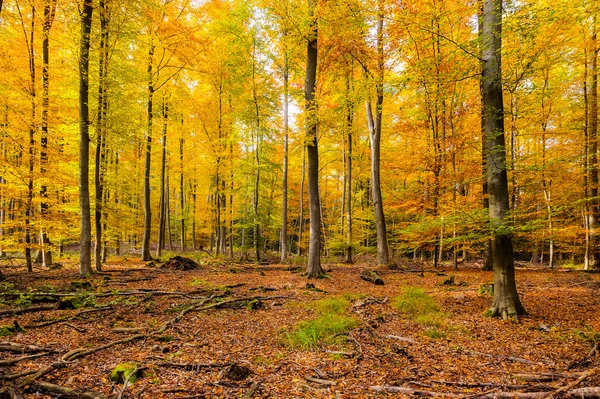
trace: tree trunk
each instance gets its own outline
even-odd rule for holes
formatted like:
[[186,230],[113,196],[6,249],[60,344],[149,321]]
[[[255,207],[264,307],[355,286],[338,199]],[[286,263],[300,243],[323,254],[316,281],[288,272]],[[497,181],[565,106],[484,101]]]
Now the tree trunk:
[[[281,247],[280,260],[284,264],[287,260],[288,249],[287,242],[288,235],[287,231],[288,217],[288,169],[289,125],[288,105],[289,103],[289,71],[287,50],[284,50],[284,69],[283,73],[284,83],[283,125],[284,133],[284,143],[282,187],[282,207],[281,232],[280,243]],[[288,32],[284,30],[284,42]]]
[[596,269],[600,268],[600,253],[598,247],[598,236],[597,229],[599,208],[598,193],[598,134],[598,78],[597,63],[598,53],[596,27],[596,20],[594,19],[592,27],[593,31],[592,40],[592,46],[590,66],[591,84],[589,90],[589,118],[588,127],[589,149],[589,168],[590,172],[589,183],[590,212],[589,213],[590,244],[590,254],[592,266]]
[[298,232],[297,253],[298,257],[302,255],[302,246],[303,230],[304,208],[304,192],[306,169],[306,154],[305,156],[306,149],[306,145],[303,145],[302,158],[301,181],[300,186],[299,215]]
[[163,118],[162,141],[161,175],[160,178],[160,188],[159,211],[159,223],[156,256],[160,257],[164,248],[165,238],[164,240],[165,230],[165,183],[166,167],[167,145],[168,115],[168,104],[167,106],[164,96],[163,98],[162,114]]
[[[184,161],[184,139],[180,138],[179,142],[180,158],[180,209],[181,213],[180,240],[180,244],[181,252],[186,252],[186,241],[185,218],[185,212],[184,185],[184,175],[183,171]],[[223,192],[223,196],[225,195]]]
[[149,50],[148,67],[147,66],[148,79],[148,89],[147,112],[147,124],[146,145],[144,169],[144,229],[142,247],[142,261],[148,261],[152,259],[150,251],[151,219],[152,221],[151,210],[150,185],[151,151],[152,145],[153,110],[154,81],[153,76],[153,61],[155,48],[152,43]]
[[48,161],[47,149],[48,145],[48,127],[49,105],[49,34],[54,18],[56,7],[56,0],[45,0],[44,5],[43,35],[42,50],[42,118],[41,122],[40,155],[40,176],[42,183],[40,190],[41,203],[40,204],[40,216],[42,221],[41,240],[41,245],[42,265],[47,266],[52,264],[52,253],[48,246],[50,243],[46,230],[45,223],[49,208],[47,188],[44,178]]
[[344,200],[346,209],[346,237],[345,260],[346,263],[353,263],[352,244],[352,226],[352,172],[353,150],[353,134],[354,104],[350,97],[350,92],[352,68],[350,68],[346,80],[347,104],[346,116],[347,156],[345,187],[345,192],[346,196]]
[[370,101],[367,101],[367,115],[369,122],[369,128],[371,144],[371,176],[372,194],[376,226],[377,236],[378,263],[388,265],[389,263],[389,255],[386,224],[383,207],[380,178],[380,154],[382,122],[382,109],[384,97],[383,95],[384,71],[383,25],[384,21],[383,8],[383,1],[379,0],[377,19],[377,71],[376,94],[376,102],[375,117],[373,117]]
[[318,183],[319,173],[318,141],[317,134],[317,106],[314,100],[314,95],[316,86],[318,33],[317,22],[314,15],[314,11],[318,0],[308,0],[309,35],[308,39],[305,90],[306,133],[306,142],[308,157],[308,187],[310,214],[310,225],[309,252],[307,268],[307,276],[314,277],[324,274],[320,261],[320,229],[321,225],[320,221],[321,213]]
[[104,181],[104,164],[106,140],[105,122],[105,117],[107,113],[106,88],[106,70],[108,58],[108,18],[105,0],[100,0],[99,6],[100,24],[101,33],[100,38],[99,72],[98,95],[98,101],[96,137],[95,168],[95,251],[94,258],[96,271],[102,271],[102,253],[103,231],[102,219],[103,209]]
[[[488,184],[487,179],[487,160],[488,154],[486,142],[486,119],[484,99],[483,78],[480,82],[481,119],[482,149],[482,202],[483,208],[489,212]],[[493,265],[492,240],[490,237],[485,243],[483,258],[483,271],[493,271]],[[478,0],[478,34],[480,43],[482,43],[483,37],[483,26],[484,0]],[[483,58],[483,43],[481,45],[481,52]]]
[[92,274],[91,261],[91,221],[90,204],[89,181],[89,108],[88,104],[89,98],[89,67],[90,37],[92,21],[93,3],[89,0],[83,0],[83,9],[81,19],[81,31],[80,48],[79,71],[80,77],[79,81],[80,147],[79,177],[80,183],[81,244],[80,249],[80,274],[83,276],[88,276]]
[[483,25],[483,51],[482,74],[483,97],[487,154],[487,173],[490,205],[489,212],[492,225],[494,229],[492,242],[494,277],[494,298],[491,310],[492,316],[500,316],[504,318],[515,317],[525,313],[517,292],[515,278],[512,239],[510,234],[506,232],[508,220],[507,214],[509,210],[508,189],[508,182],[506,166],[506,153],[504,131],[504,118],[501,69],[501,46],[502,0],[484,0]]
[[34,47],[34,39],[36,12],[35,6],[32,6],[31,13],[31,29],[29,39],[27,35],[24,20],[17,2],[17,7],[21,21],[23,31],[27,45],[30,77],[29,87],[29,91],[31,106],[31,111],[29,127],[28,159],[28,170],[27,199],[25,211],[24,230],[25,257],[26,261],[26,268],[29,273],[33,272],[31,252],[31,220],[33,216],[33,201],[34,177],[33,175],[35,162],[34,153],[36,122],[36,77]]

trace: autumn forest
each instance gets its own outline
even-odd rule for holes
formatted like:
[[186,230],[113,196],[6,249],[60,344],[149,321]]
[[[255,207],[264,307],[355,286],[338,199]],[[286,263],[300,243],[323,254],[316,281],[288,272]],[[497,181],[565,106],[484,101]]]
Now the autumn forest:
[[[595,273],[600,265],[598,127],[598,4],[592,0],[423,0],[0,0],[0,261],[7,281],[0,291],[0,317],[40,311],[34,298],[58,299],[53,311],[68,310],[73,314],[50,324],[77,320],[91,301],[47,286],[35,288],[35,281],[59,285],[61,277],[73,280],[69,289],[93,291],[95,309],[107,309],[134,303],[95,302],[114,295],[141,299],[135,306],[154,304],[168,315],[163,296],[195,299],[170,321],[138,321],[135,326],[112,324],[113,332],[136,334],[87,351],[70,350],[60,360],[69,363],[118,344],[162,336],[178,323],[190,323],[187,313],[209,311],[271,311],[301,291],[316,301],[308,310],[324,318],[328,329],[340,322],[345,326],[331,335],[347,337],[346,347],[326,334],[309,344],[288,332],[289,347],[299,351],[324,347],[356,370],[361,361],[382,373],[388,366],[369,350],[406,351],[390,344],[422,345],[414,336],[372,333],[371,323],[401,323],[385,313],[391,297],[396,310],[423,329],[428,339],[446,338],[448,351],[488,329],[480,323],[516,323],[525,343],[532,328],[560,347],[560,316],[573,336],[582,337],[574,353],[560,348],[565,365],[540,360],[548,350],[522,357],[503,355],[501,362],[539,365],[536,375],[553,375],[550,385],[508,387],[508,379],[483,385],[451,385],[440,374],[435,386],[408,386],[389,374],[368,392],[432,396],[456,386],[480,391],[490,387],[509,397],[530,394],[570,395],[596,372],[589,367],[600,352],[595,325],[567,304],[551,325],[532,286],[556,286],[562,296],[587,304],[589,291],[568,291],[598,288]],[[94,391],[69,391],[62,379],[53,387],[42,385],[38,370],[25,380],[18,372],[0,392],[10,398],[32,389],[48,394],[106,396]],[[225,398],[223,376],[234,382],[246,366],[230,358],[206,368],[222,370],[210,393]],[[0,349],[47,356],[41,335],[33,341],[0,342]],[[339,396],[333,371],[307,378],[309,390]],[[147,367],[138,362],[114,381],[119,399]],[[0,336],[12,336],[43,325],[26,318],[0,328]],[[232,383],[247,398],[259,393],[266,382],[253,379],[252,384]],[[479,315],[487,308],[485,321],[447,322],[448,314]],[[123,273],[124,291],[104,291],[114,273]],[[268,367],[280,362],[270,343],[263,350]],[[159,366],[197,372],[193,363],[172,363]],[[281,296],[247,295],[271,290],[296,289]],[[158,282],[166,290],[130,285],[140,281]],[[178,284],[176,274],[197,288],[191,293]],[[493,342],[510,339],[498,328]],[[356,271],[366,286],[351,285]],[[76,276],[63,269],[62,263],[78,268]],[[481,357],[483,348],[460,353]],[[249,273],[245,281],[234,279],[235,273]],[[366,330],[374,348],[360,339]],[[363,374],[348,386],[370,380]],[[201,268],[206,275],[185,274]],[[160,345],[170,346],[170,334]]]

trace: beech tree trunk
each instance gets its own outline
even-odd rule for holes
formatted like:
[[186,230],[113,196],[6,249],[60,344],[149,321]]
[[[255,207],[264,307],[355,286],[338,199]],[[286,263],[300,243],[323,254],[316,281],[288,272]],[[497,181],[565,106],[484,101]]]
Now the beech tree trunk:
[[318,30],[314,12],[318,0],[308,0],[309,35],[308,39],[305,90],[306,132],[306,142],[308,157],[308,189],[310,213],[310,225],[309,252],[307,268],[307,276],[314,277],[324,274],[320,261],[320,242],[321,212],[318,183],[319,173],[318,141],[317,134],[317,107],[314,100],[314,96],[316,85],[317,61],[318,52],[317,47]]
[[502,0],[484,0],[482,41],[483,49],[482,76],[483,98],[485,121],[485,132],[487,152],[487,177],[489,193],[489,212],[492,225],[494,229],[492,243],[494,278],[494,298],[491,310],[492,316],[500,316],[504,318],[513,317],[526,313],[517,293],[515,277],[512,238],[510,234],[506,232],[508,220],[507,214],[509,210],[508,187],[504,130],[504,116],[502,86],[501,59]]
[[151,219],[150,176],[151,160],[152,138],[153,116],[153,98],[154,92],[153,65],[154,52],[155,48],[152,43],[149,50],[149,60],[147,69],[148,75],[148,91],[147,114],[147,124],[146,145],[144,169],[144,229],[142,247],[142,261],[148,261],[152,259],[150,251]]
[[377,235],[377,240],[378,262],[381,264],[389,264],[389,255],[386,224],[383,206],[380,179],[380,165],[382,118],[384,71],[383,32],[383,1],[379,0],[377,19],[377,64],[376,101],[375,118],[373,115],[371,104],[369,99],[366,104],[371,144],[371,187]]
[[[484,109],[483,88],[483,78],[480,82],[481,119],[482,151],[482,204],[484,209],[489,213],[489,200],[488,193],[487,170],[487,158],[488,154],[486,142],[486,117]],[[487,271],[493,271],[492,239],[488,239],[485,243],[483,258],[483,266],[482,270]],[[483,0],[478,0],[478,34],[480,42],[482,44],[483,32]],[[481,53],[483,58],[483,45],[481,45]]]
[[104,179],[105,157],[106,138],[105,119],[107,113],[106,84],[106,70],[108,58],[108,19],[106,5],[104,0],[100,0],[99,6],[100,26],[101,31],[100,38],[99,74],[98,95],[98,107],[96,125],[95,182],[95,251],[94,255],[95,267],[96,271],[102,271],[102,265],[103,222],[102,221],[104,192]]
[[81,19],[81,31],[80,48],[79,71],[80,76],[79,83],[80,145],[79,179],[80,183],[80,213],[81,217],[80,221],[81,231],[80,256],[80,274],[83,276],[88,276],[92,274],[91,261],[91,223],[90,204],[89,181],[89,145],[90,141],[89,134],[89,69],[90,37],[92,21],[93,5],[92,0],[83,0],[83,8]]
[[303,221],[304,217],[304,191],[306,171],[306,154],[305,156],[306,149],[306,145],[303,145],[302,158],[301,179],[300,188],[299,213],[298,232],[297,253],[298,257],[302,255],[302,249],[303,229],[304,225]]
[[162,113],[163,118],[162,141],[162,151],[161,166],[160,187],[159,212],[159,223],[156,256],[160,257],[164,248],[165,238],[164,240],[165,230],[165,187],[166,164],[167,148],[167,140],[168,118],[168,107],[163,96],[163,102]]
[[36,76],[34,46],[34,41],[36,10],[34,5],[31,9],[31,25],[30,36],[28,37],[23,16],[17,2],[17,9],[19,13],[21,23],[27,46],[30,76],[29,87],[31,110],[29,125],[28,162],[28,171],[27,198],[25,211],[24,230],[25,257],[26,261],[26,268],[29,273],[33,272],[31,252],[31,219],[33,216],[33,176],[35,160],[34,159],[34,153],[36,122]]
[[346,132],[348,149],[347,147],[347,157],[345,187],[346,198],[342,200],[345,201],[346,213],[346,237],[345,260],[346,263],[353,263],[352,244],[352,178],[353,143],[353,136],[352,132],[353,128],[354,110],[354,105],[352,100],[350,100],[350,92],[352,67],[351,67],[346,78],[347,108]]
[[[184,187],[184,175],[183,171],[184,161],[184,141],[183,137],[179,139],[180,159],[180,206],[181,216],[180,223],[181,221],[180,230],[180,244],[181,252],[186,252],[186,240],[185,217],[185,210]],[[225,196],[225,192],[221,195]],[[223,241],[226,237],[222,237]]]
[[41,122],[40,153],[40,175],[42,182],[40,189],[40,195],[41,199],[40,208],[40,214],[42,221],[42,228],[40,236],[41,244],[40,252],[42,256],[42,266],[52,265],[52,252],[48,247],[50,243],[46,230],[45,224],[49,208],[47,188],[44,178],[48,161],[47,146],[48,148],[48,127],[49,105],[49,37],[50,31],[54,18],[56,7],[56,0],[45,0],[44,5],[43,33],[42,52],[42,118]]
[[[289,71],[287,51],[285,49],[284,58],[284,69],[283,73],[284,83],[283,123],[284,135],[283,173],[282,180],[282,210],[280,246],[281,251],[280,260],[283,263],[287,261],[288,248],[287,243],[288,235],[287,231],[288,217],[288,158],[289,136],[289,117],[288,113],[289,93]],[[288,31],[284,30],[284,41]]]
[[598,192],[599,173],[598,172],[598,77],[597,64],[598,52],[596,26],[596,20],[594,19],[592,27],[592,46],[589,75],[591,76],[591,83],[589,89],[589,117],[588,128],[589,150],[589,168],[590,172],[589,183],[589,196],[590,202],[589,206],[590,210],[589,215],[590,243],[590,256],[594,269],[600,269],[600,253],[598,247],[598,236],[597,229],[599,209]]

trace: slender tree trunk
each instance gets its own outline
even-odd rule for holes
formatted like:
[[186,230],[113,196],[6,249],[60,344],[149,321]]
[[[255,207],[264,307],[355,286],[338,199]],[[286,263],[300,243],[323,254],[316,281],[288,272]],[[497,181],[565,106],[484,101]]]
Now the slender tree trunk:
[[45,223],[48,216],[49,206],[48,199],[47,186],[45,180],[46,169],[48,161],[47,146],[48,148],[48,127],[49,105],[49,37],[50,31],[54,18],[56,7],[56,0],[44,0],[44,7],[43,33],[42,52],[42,118],[41,122],[40,153],[40,178],[42,182],[40,189],[40,195],[41,199],[40,208],[40,215],[42,222],[41,239],[41,247],[40,252],[42,256],[42,265],[47,266],[52,264],[52,252],[48,247],[50,243],[46,230]]
[[382,117],[382,111],[384,96],[383,90],[384,74],[383,22],[384,24],[383,5],[383,0],[379,0],[377,19],[377,71],[376,94],[376,102],[375,117],[373,117],[370,101],[367,101],[367,116],[369,120],[369,127],[371,143],[371,175],[372,195],[375,217],[377,236],[378,263],[388,265],[389,263],[389,255],[386,224],[383,206],[380,178],[380,172]]
[[166,168],[167,146],[168,115],[168,105],[163,95],[162,114],[163,119],[162,136],[162,150],[161,165],[160,188],[159,211],[159,223],[156,256],[158,257],[162,256],[162,250],[164,249],[165,219],[165,182]]
[[96,271],[102,271],[102,253],[103,231],[102,219],[103,209],[104,187],[104,163],[106,140],[105,121],[107,101],[106,100],[106,70],[108,58],[108,19],[106,5],[104,0],[100,0],[99,6],[100,26],[101,31],[100,40],[99,73],[98,96],[98,105],[96,125],[95,180],[95,250],[94,257]]
[[584,263],[584,270],[590,270],[590,233],[589,218],[590,206],[588,197],[589,191],[589,184],[588,180],[589,168],[589,133],[588,129],[589,125],[589,110],[588,89],[587,85],[588,81],[588,53],[584,46],[584,65],[583,88],[584,112],[584,127],[583,170],[583,196],[584,200],[583,211],[585,238]]
[[598,246],[598,238],[597,229],[599,209],[598,192],[598,183],[599,179],[598,166],[598,77],[597,64],[598,52],[596,28],[596,21],[594,18],[592,29],[593,29],[590,68],[591,84],[589,90],[589,120],[588,125],[589,149],[589,165],[590,173],[589,182],[590,214],[589,218],[590,238],[590,254],[592,263],[595,269],[600,268],[600,252]]
[[26,268],[29,273],[33,272],[31,252],[31,220],[33,216],[34,163],[35,165],[34,153],[36,122],[36,108],[37,104],[36,97],[36,77],[34,47],[36,10],[32,5],[31,14],[31,25],[30,36],[28,37],[22,13],[17,2],[17,9],[19,13],[21,24],[27,45],[28,56],[30,77],[29,90],[31,109],[29,128],[28,153],[29,158],[28,163],[28,171],[27,198],[25,211],[24,230],[25,257],[26,261]]
[[165,208],[166,212],[167,236],[169,245],[169,251],[173,251],[172,232],[171,225],[170,196],[170,191],[169,176],[167,173],[166,178],[166,204]]
[[80,77],[79,81],[80,129],[80,160],[79,164],[80,198],[81,232],[80,261],[80,274],[83,276],[88,276],[92,274],[91,261],[91,220],[90,203],[89,180],[89,146],[90,142],[89,131],[89,69],[90,39],[92,20],[93,4],[91,0],[83,0],[83,10],[81,20],[81,28],[80,51],[79,67]]
[[316,86],[316,82],[318,51],[318,33],[317,22],[314,15],[314,10],[319,0],[308,0],[309,35],[307,49],[307,60],[306,69],[305,92],[306,132],[306,142],[308,157],[308,186],[310,213],[310,227],[309,250],[307,269],[307,276],[314,277],[324,274],[321,266],[320,259],[321,234],[320,227],[321,210],[319,194],[319,166],[318,147],[317,128],[318,124],[317,119],[317,108],[314,95]]
[[153,110],[154,82],[153,71],[154,45],[152,44],[149,50],[148,65],[147,69],[148,77],[148,89],[147,112],[147,124],[146,145],[144,169],[144,228],[142,248],[142,260],[147,261],[151,260],[150,246],[151,224],[152,219],[151,212],[150,183],[151,154],[152,144]]
[[[180,138],[179,142],[180,162],[180,207],[181,214],[180,239],[180,247],[182,252],[186,252],[186,240],[185,217],[185,213],[184,182],[184,175],[183,171],[184,161],[184,139]],[[223,196],[225,195],[223,192]]]
[[352,172],[353,150],[353,132],[354,110],[354,102],[350,99],[351,91],[351,83],[353,68],[350,68],[346,80],[347,105],[346,126],[347,154],[345,188],[345,192],[346,196],[344,200],[345,201],[346,215],[346,238],[345,263],[353,263],[352,238],[353,219],[352,212]]
[[506,153],[504,131],[504,118],[502,84],[501,63],[502,0],[484,0],[483,27],[483,61],[482,66],[483,96],[487,153],[487,171],[490,208],[490,217],[494,231],[493,240],[494,298],[490,314],[505,318],[518,316],[525,313],[517,292],[515,278],[512,238],[506,231],[506,225],[508,221],[509,202],[508,197],[508,182],[506,164]]
[[[283,173],[282,180],[282,210],[280,246],[281,249],[280,260],[284,264],[287,260],[288,248],[287,244],[288,232],[287,234],[288,216],[288,169],[289,125],[288,105],[289,103],[289,71],[287,50],[284,51],[284,69],[283,73],[284,83],[283,123],[284,135]],[[287,32],[284,32],[284,41],[286,36]]]
[[304,143],[302,151],[302,163],[300,191],[299,217],[298,230],[297,256],[302,256],[302,246],[303,230],[304,208],[304,191],[306,171],[306,146]]

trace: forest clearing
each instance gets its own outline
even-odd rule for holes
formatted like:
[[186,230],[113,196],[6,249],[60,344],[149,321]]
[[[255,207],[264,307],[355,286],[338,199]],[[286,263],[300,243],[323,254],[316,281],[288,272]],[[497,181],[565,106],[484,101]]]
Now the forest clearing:
[[[523,264],[517,269],[519,292],[529,312],[519,323],[483,316],[492,299],[488,288],[493,273],[481,271],[481,264],[461,265],[460,270],[435,269],[408,261],[397,270],[376,269],[386,284],[376,285],[359,278],[369,259],[361,259],[360,265],[326,264],[327,278],[306,280],[293,265],[235,263],[203,256],[196,270],[177,270],[121,258],[110,258],[103,272],[88,280],[80,280],[75,262],[68,262],[59,270],[40,270],[28,275],[22,266],[2,268],[7,280],[1,283],[0,309],[2,398],[19,398],[15,392],[26,392],[24,397],[103,398],[347,398],[430,396],[474,398],[545,398],[587,394],[587,398],[598,397],[600,383],[598,352],[600,330],[599,275],[572,269],[551,269]],[[401,387],[403,394],[376,390],[385,387]],[[118,365],[125,367],[119,379],[110,376]],[[135,376],[125,385],[122,377],[135,370]],[[18,325],[18,332],[6,330]],[[62,387],[62,396],[53,389]],[[60,298],[66,306],[56,306]]]

